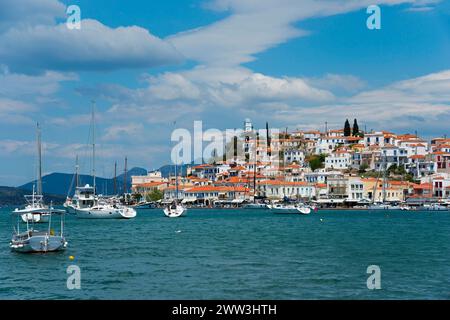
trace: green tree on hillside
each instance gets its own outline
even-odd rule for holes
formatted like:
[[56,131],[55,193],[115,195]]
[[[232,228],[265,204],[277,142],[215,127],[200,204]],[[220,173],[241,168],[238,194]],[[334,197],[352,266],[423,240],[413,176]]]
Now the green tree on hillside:
[[350,124],[348,120],[347,118],[344,126],[344,136],[349,137],[347,136],[351,136],[351,129]]
[[354,121],[352,133],[353,136],[358,136],[359,134],[359,127],[357,121],[357,119],[354,119]]
[[326,155],[325,154],[321,154],[319,155],[313,155],[308,158],[308,162],[310,166],[312,171],[314,171],[317,169],[323,168],[324,166],[325,159]]

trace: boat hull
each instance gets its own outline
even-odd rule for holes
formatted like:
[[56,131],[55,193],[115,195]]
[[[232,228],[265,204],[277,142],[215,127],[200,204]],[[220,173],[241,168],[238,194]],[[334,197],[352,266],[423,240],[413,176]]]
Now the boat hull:
[[73,213],[75,214],[77,218],[82,219],[130,219],[136,217],[136,211],[131,208],[118,208],[96,209],[78,209],[72,208]]
[[273,213],[280,214],[298,214],[307,215],[311,213],[311,208],[307,207],[271,207],[270,209]]
[[176,208],[164,208],[163,213],[164,211],[165,216],[170,218],[174,218],[182,216],[186,214],[187,209],[181,206],[178,206],[177,204]]
[[37,236],[32,236],[31,238],[24,240],[12,240],[10,246],[11,250],[15,252],[26,253],[43,253],[61,251],[66,249],[67,243],[63,237],[59,236],[50,236],[41,235]]

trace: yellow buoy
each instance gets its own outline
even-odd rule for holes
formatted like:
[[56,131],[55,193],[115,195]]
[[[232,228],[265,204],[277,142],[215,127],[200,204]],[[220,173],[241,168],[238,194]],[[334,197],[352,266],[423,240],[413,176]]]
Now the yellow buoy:
[[71,261],[75,259],[75,257],[71,255],[70,257],[69,255],[69,260],[71,260]]

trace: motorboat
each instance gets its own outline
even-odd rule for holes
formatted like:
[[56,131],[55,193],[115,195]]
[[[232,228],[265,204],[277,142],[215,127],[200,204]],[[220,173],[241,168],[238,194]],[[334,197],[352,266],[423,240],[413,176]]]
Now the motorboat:
[[127,206],[115,203],[110,203],[99,196],[95,195],[94,188],[88,184],[83,187],[77,187],[74,195],[72,199],[67,199],[65,206],[68,212],[76,215],[77,218],[86,219],[130,219],[136,217],[137,213],[135,209]]
[[[95,108],[93,105],[92,110],[92,117],[91,124],[93,141],[92,139],[92,150],[93,168],[92,170],[93,186],[87,184],[83,187],[76,186],[73,198],[68,197],[64,205],[68,212],[76,215],[77,218],[86,219],[130,219],[136,217],[137,213],[135,209],[121,204],[109,199],[104,198],[96,194],[95,156]],[[78,174],[78,166],[77,168],[77,176]]]

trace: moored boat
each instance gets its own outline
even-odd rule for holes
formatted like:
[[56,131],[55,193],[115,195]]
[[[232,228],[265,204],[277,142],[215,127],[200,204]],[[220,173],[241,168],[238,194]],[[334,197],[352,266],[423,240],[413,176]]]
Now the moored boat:
[[[12,238],[10,242],[10,247],[12,251],[24,253],[43,253],[59,251],[66,249],[68,243],[67,242],[64,235],[64,210],[59,210],[50,208],[41,211],[50,217],[47,222],[48,226],[44,227],[44,224],[39,224],[39,229],[35,227],[35,223],[27,221],[26,226],[24,231],[21,231],[21,224],[23,224],[20,212],[13,211],[13,217],[17,220],[15,224]],[[52,216],[59,216],[60,220],[59,228],[59,232],[56,232],[52,227]]]
[[268,205],[268,207],[272,212],[280,214],[300,214],[307,215],[311,213],[311,208],[307,206],[300,204],[271,204],[273,205]]
[[[69,213],[75,214],[77,218],[86,219],[130,219],[136,217],[137,213],[136,210],[128,206],[109,201],[96,194],[95,154],[95,107],[93,104],[92,109],[91,129],[92,127],[92,155],[93,163],[92,170],[93,184],[92,188],[88,183],[83,187],[76,186],[74,195],[72,199],[68,198],[67,199],[64,205]],[[77,167],[77,176],[78,174],[78,165]]]
[[450,210],[449,207],[442,205],[438,203],[432,203],[430,204],[424,204],[421,208],[420,206],[419,210],[428,211],[448,211]]
[[262,210],[266,210],[269,209],[267,204],[263,203],[247,203],[242,206],[243,209]]
[[179,217],[186,213],[187,209],[183,206],[177,203],[179,202],[175,201],[174,202],[165,208],[164,207],[163,211],[166,217],[173,218]]

